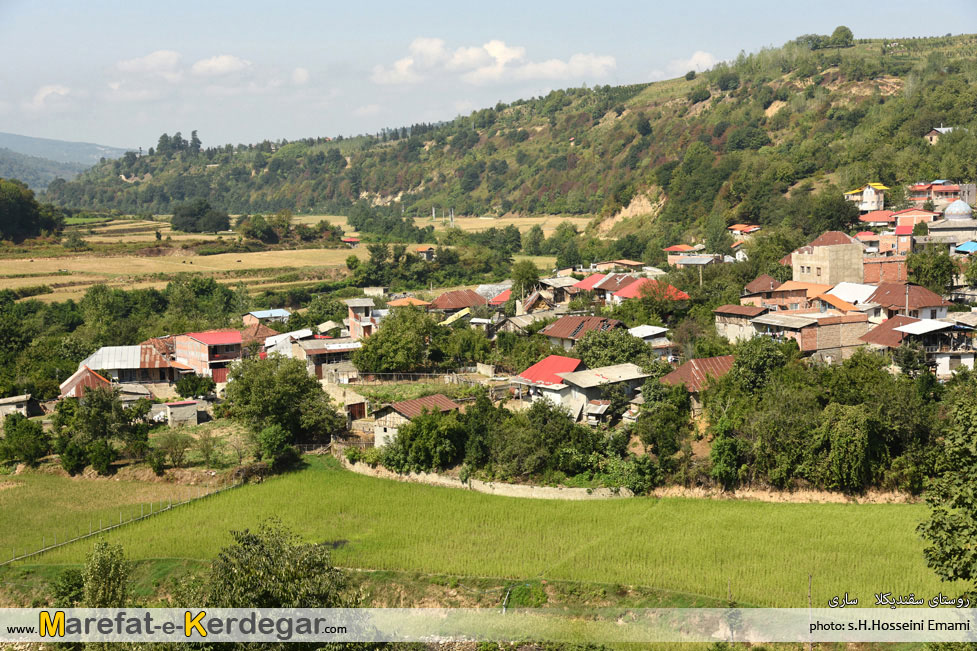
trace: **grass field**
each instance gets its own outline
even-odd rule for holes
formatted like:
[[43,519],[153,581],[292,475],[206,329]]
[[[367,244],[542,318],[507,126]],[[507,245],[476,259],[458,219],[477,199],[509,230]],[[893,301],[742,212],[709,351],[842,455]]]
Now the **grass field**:
[[[123,544],[132,559],[209,559],[230,540],[229,530],[251,527],[267,517],[278,517],[307,540],[332,543],[337,564],[348,567],[480,577],[563,580],[643,586],[671,593],[723,598],[728,587],[741,605],[806,606],[808,575],[813,575],[813,594],[816,604],[845,591],[868,602],[875,591],[890,590],[895,594],[956,593],[951,585],[941,584],[925,565],[915,528],[926,512],[923,505],[887,505],[792,504],[681,499],[639,499],[584,502],[525,500],[369,478],[342,471],[334,459],[309,458],[307,469],[234,490],[216,498],[107,534],[109,540]],[[40,564],[80,563],[92,543],[75,544],[39,557]]]
[[[540,216],[475,217],[455,217],[454,226],[464,231],[474,231],[485,230],[492,227],[503,228],[511,224],[515,225],[523,232],[527,232],[533,225],[540,225],[546,236],[550,235],[561,222],[568,221],[574,224],[579,230],[583,231],[591,220],[592,216],[574,216],[544,215]],[[293,224],[317,224],[321,219],[342,227],[346,232],[350,232],[346,217],[331,215],[302,215],[293,217]],[[434,225],[436,231],[444,230],[449,227],[450,223],[439,218],[432,222],[429,216],[415,219],[415,225],[422,227],[429,225]]]
[[42,535],[49,544],[56,534],[60,540],[88,531],[90,526],[97,528],[101,519],[106,526],[118,520],[121,509],[125,520],[139,514],[141,505],[148,512],[151,501],[158,506],[161,500],[176,500],[187,497],[188,487],[161,482],[117,481],[113,478],[97,479],[70,478],[54,474],[27,473],[14,476],[0,476],[0,561],[10,559],[12,547],[21,552],[27,547],[33,550],[42,546]]

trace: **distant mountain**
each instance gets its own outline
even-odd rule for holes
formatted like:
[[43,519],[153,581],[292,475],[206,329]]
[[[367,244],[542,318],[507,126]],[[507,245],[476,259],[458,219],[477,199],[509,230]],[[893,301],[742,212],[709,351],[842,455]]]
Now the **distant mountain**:
[[65,163],[35,156],[31,156],[0,147],[0,178],[14,178],[22,181],[34,190],[44,190],[52,180],[59,177],[67,180],[71,180],[90,165],[79,163]]
[[89,166],[97,164],[103,157],[109,159],[118,158],[124,155],[126,149],[89,143],[58,140],[25,136],[0,132],[0,148],[5,148],[15,152],[60,163],[77,163]]

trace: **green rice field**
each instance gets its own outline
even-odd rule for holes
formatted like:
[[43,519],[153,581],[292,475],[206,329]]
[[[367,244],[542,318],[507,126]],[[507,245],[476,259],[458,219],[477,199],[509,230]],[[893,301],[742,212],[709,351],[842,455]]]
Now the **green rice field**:
[[[229,530],[249,527],[275,516],[306,540],[332,544],[336,564],[354,568],[422,572],[446,575],[577,581],[641,586],[678,594],[725,598],[728,588],[737,602],[744,605],[806,607],[809,575],[813,575],[813,597],[816,604],[845,591],[869,604],[874,592],[891,591],[895,594],[956,594],[955,586],[941,583],[924,563],[915,527],[926,515],[925,505],[800,504],[665,498],[646,498],[577,502],[508,498],[366,477],[343,470],[335,459],[310,457],[307,468],[254,485],[250,485],[105,534],[109,541],[121,543],[132,559],[208,559],[230,541]],[[92,539],[33,558],[32,563],[61,564],[82,562]]]

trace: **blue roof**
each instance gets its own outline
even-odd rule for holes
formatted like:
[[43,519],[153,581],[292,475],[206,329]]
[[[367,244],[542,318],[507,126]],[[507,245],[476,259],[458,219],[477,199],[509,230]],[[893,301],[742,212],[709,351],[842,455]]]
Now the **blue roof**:
[[272,318],[286,318],[290,316],[290,311],[283,309],[269,309],[267,310],[252,311],[249,314],[259,319]]
[[973,241],[968,241],[963,243],[956,246],[954,250],[969,253],[977,252],[977,242]]

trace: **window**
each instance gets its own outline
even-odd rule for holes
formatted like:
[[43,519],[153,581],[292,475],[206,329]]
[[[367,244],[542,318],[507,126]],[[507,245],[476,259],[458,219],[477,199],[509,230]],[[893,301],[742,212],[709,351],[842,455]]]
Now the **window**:
[[819,276],[821,276],[821,269],[819,266],[816,271],[816,275]]

